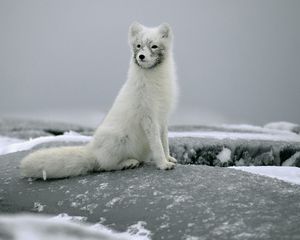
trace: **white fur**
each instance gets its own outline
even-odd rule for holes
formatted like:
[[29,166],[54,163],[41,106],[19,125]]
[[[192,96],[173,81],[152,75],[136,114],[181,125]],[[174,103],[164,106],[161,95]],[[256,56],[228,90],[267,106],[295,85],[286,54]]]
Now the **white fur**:
[[[129,30],[129,43],[134,51],[135,44],[139,42],[144,46],[137,52],[137,58],[141,53],[146,55],[145,61],[141,63],[132,57],[129,68],[128,78],[119,93],[111,109],[102,123],[95,132],[93,139],[88,145],[77,147],[65,147],[40,150],[29,155],[22,160],[21,165],[22,176],[43,178],[43,170],[46,174],[47,178],[58,178],[85,174],[90,171],[103,171],[118,170],[135,167],[145,160],[152,159],[159,169],[170,169],[174,168],[176,160],[170,156],[169,151],[167,132],[167,124],[169,114],[174,105],[177,91],[175,77],[175,70],[172,53],[172,33],[170,28],[167,24],[163,24],[156,28],[147,28],[137,23],[133,23]],[[160,44],[165,47],[163,61],[153,67],[157,57],[149,53],[156,51],[149,46],[142,44],[149,40],[153,43]]]

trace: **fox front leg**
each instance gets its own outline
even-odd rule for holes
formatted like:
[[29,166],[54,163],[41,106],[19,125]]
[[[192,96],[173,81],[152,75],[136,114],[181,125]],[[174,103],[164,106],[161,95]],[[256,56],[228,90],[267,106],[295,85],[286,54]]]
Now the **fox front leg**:
[[167,124],[164,124],[161,128],[161,140],[163,147],[166,159],[170,162],[175,163],[177,163],[177,160],[171,156],[170,155],[169,148],[168,135],[168,131]]
[[160,135],[159,126],[155,123],[151,117],[151,116],[147,115],[142,119],[141,124],[144,131],[147,139],[149,143],[150,149],[152,153],[153,159],[158,169],[167,170],[172,169],[175,167],[175,163],[171,162],[166,158],[163,146]]

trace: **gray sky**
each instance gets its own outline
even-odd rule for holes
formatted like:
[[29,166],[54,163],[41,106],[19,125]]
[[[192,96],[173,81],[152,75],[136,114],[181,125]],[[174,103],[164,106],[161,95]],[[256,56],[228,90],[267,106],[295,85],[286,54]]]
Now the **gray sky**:
[[78,0],[42,0],[31,1],[0,0],[0,115],[38,116],[38,113],[54,113],[50,117],[55,119],[55,113],[60,113],[80,119],[93,117],[88,113],[108,111],[118,91],[126,78],[130,55],[127,39],[128,26],[135,20],[149,26],[158,25],[162,22],[168,22],[173,28],[175,39],[174,49],[181,95],[177,111],[171,123],[242,123],[263,124],[267,122],[283,120],[300,123],[299,105],[300,101],[300,1],[281,0],[223,1],[177,0],[152,1]]

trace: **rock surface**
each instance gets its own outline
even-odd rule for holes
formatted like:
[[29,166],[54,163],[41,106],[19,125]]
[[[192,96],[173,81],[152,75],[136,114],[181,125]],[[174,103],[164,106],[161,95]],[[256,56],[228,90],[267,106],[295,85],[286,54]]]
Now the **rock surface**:
[[151,230],[153,239],[274,239],[300,239],[300,186],[286,183],[278,180],[242,172],[233,169],[194,165],[178,165],[174,171],[160,171],[151,166],[143,166],[137,169],[121,171],[97,173],[85,176],[59,180],[45,181],[37,181],[20,178],[18,166],[20,161],[29,151],[24,151],[0,156],[0,213],[9,213],[31,212],[53,214],[66,213],[70,215],[85,216],[90,223],[101,221],[105,225],[119,231],[124,231],[127,227],[140,221],[146,222],[145,228]]
[[[99,222],[118,231],[122,231],[142,220],[146,223],[145,228],[151,231],[153,239],[300,239],[300,186],[232,169],[209,166],[256,165],[271,165],[300,166],[300,142],[295,141],[254,139],[241,138],[237,139],[225,138],[221,139],[197,137],[170,137],[170,151],[183,165],[177,165],[176,169],[171,171],[160,171],[149,164],[133,170],[97,173],[90,175],[66,179],[46,181],[38,181],[21,178],[18,167],[21,159],[27,154],[39,148],[80,144],[56,142],[40,144],[30,151],[18,152],[0,156],[0,213],[16,213],[27,212],[57,215],[64,212],[71,216],[84,216],[90,224]],[[0,135],[24,139],[46,136],[56,136],[71,130],[84,135],[92,135],[93,129],[67,124],[11,119],[1,119],[0,124]],[[276,133],[266,133],[264,129],[255,128],[241,129],[237,128],[201,126],[178,126],[169,128],[174,132],[210,132],[252,134],[270,134],[276,138]]]

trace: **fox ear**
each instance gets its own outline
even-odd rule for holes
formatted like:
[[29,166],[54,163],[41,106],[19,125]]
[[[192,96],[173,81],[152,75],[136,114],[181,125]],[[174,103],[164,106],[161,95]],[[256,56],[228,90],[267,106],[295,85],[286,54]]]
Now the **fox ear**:
[[172,37],[172,31],[170,25],[168,23],[165,23],[161,24],[158,28],[160,35],[161,33],[161,38],[163,38],[167,39]]
[[134,22],[130,25],[129,30],[129,37],[130,39],[134,37],[140,32],[142,31],[143,27],[140,23],[136,22]]

